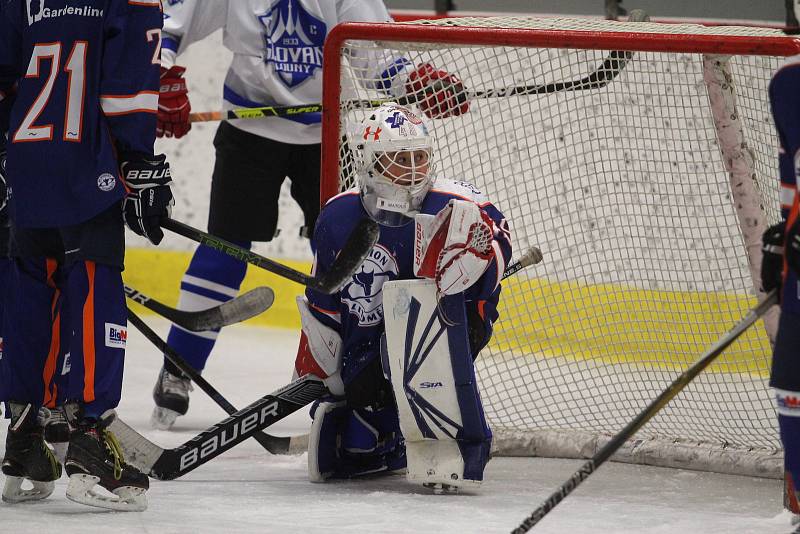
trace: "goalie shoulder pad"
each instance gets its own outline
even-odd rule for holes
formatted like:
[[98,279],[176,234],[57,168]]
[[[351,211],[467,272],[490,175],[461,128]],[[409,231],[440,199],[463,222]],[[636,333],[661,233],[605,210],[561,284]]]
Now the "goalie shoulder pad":
[[307,301],[301,296],[297,296],[298,309],[300,313],[302,333],[295,364],[295,370],[298,376],[312,374],[322,379],[332,394],[339,396],[344,394],[344,386],[340,375],[341,365],[342,339],[338,332],[322,323],[312,314]]

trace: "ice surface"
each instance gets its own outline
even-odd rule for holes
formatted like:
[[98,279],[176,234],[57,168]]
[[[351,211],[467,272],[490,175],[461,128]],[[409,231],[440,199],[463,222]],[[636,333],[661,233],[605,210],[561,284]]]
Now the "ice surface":
[[[468,533],[507,532],[514,528],[577,469],[581,461],[526,458],[494,458],[488,465],[485,484],[474,494],[436,496],[406,482],[403,477],[319,484],[306,481],[306,455],[271,456],[253,441],[244,443],[175,482],[152,481],[149,510],[140,514],[107,512],[73,503],[65,499],[66,478],[60,480],[53,495],[45,501],[20,505],[0,504],[0,533],[28,533],[137,532],[159,534],[190,532],[334,533],[436,533],[445,532]],[[791,532],[786,516],[781,514],[781,481],[610,463],[603,466],[531,531],[537,534],[626,533],[649,534],[676,533],[774,534]],[[295,332],[237,325],[224,330],[204,376],[235,405],[241,406],[289,382],[297,340]],[[130,330],[123,402],[118,410],[122,418],[162,446],[176,446],[225,416],[200,390],[193,391],[189,415],[179,419],[173,432],[149,430],[148,421],[152,407],[151,392],[160,364],[158,352],[138,333]],[[305,433],[309,420],[305,409],[269,430],[282,435]],[[165,335],[168,323],[148,317],[148,321]],[[5,441],[6,427],[0,428],[0,452]]]

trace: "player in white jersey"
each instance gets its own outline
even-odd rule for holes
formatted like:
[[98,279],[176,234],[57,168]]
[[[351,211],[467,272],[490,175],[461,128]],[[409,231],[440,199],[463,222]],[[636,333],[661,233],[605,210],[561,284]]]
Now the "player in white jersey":
[[[180,137],[189,132],[189,102],[183,67],[176,65],[176,58],[190,45],[223,28],[223,44],[234,53],[222,90],[225,109],[320,103],[322,88],[322,51],[325,38],[336,24],[349,21],[385,22],[392,20],[381,0],[166,0],[164,31],[162,39],[162,73],[159,106],[159,136]],[[215,137],[216,159],[212,179],[208,232],[249,248],[254,241],[270,241],[276,233],[280,187],[287,176],[291,181],[291,194],[303,211],[305,224],[300,233],[310,238],[319,212],[319,185],[321,113],[222,122]],[[352,51],[348,61],[372,74],[373,88],[390,98],[412,93],[421,95],[420,106],[430,118],[457,115],[468,111],[463,85],[457,77],[426,63],[414,65],[406,58]],[[245,274],[246,264],[200,245],[181,283],[180,309],[198,309],[216,305],[235,296]],[[156,406],[152,421],[157,428],[169,428],[177,416],[187,413],[189,383],[172,364],[166,361],[153,393]],[[167,342],[186,358],[195,369],[202,370],[216,340],[217,332],[192,333],[173,326]]]

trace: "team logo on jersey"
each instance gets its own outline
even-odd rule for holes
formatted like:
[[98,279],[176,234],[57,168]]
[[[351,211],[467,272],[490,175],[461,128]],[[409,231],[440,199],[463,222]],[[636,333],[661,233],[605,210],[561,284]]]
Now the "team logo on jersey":
[[125,348],[127,339],[127,327],[105,322],[105,346],[111,348]]
[[58,18],[66,16],[75,16],[103,18],[103,9],[93,7],[88,5],[78,6],[68,6],[53,8],[47,8],[45,5],[45,0],[26,0],[27,10],[27,17],[29,26],[44,19],[53,18]]
[[326,24],[308,12],[298,0],[279,0],[267,11],[257,17],[265,29],[264,38],[266,52],[264,62],[273,66],[279,78],[287,87],[294,88],[314,76],[316,70],[322,68],[323,45],[327,30]]
[[382,296],[382,287],[385,282],[397,279],[399,271],[396,259],[387,249],[380,245],[376,245],[372,249],[367,258],[349,283],[342,290],[342,301],[346,303],[350,313],[358,317],[358,325],[363,326],[371,326],[379,324],[383,319]]
[[102,191],[107,192],[113,190],[116,184],[116,179],[112,174],[108,173],[103,173],[98,177],[97,182],[98,188]]

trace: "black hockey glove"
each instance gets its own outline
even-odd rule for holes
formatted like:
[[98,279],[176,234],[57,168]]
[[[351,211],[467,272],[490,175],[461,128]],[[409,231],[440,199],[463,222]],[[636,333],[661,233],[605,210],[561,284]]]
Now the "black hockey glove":
[[787,262],[790,269],[794,271],[796,275],[800,276],[800,217],[798,217],[786,233],[785,246],[785,253]]
[[172,182],[169,165],[166,161],[166,155],[147,156],[134,153],[122,153],[120,157],[120,167],[122,176],[131,191],[123,202],[123,216],[126,224],[132,231],[149,239],[153,244],[158,245],[164,236],[160,226],[161,219],[170,214],[170,209],[174,202],[170,186]]
[[782,282],[785,222],[783,221],[768,228],[762,236],[762,252],[761,275],[762,291],[767,292],[777,288],[780,289]]

